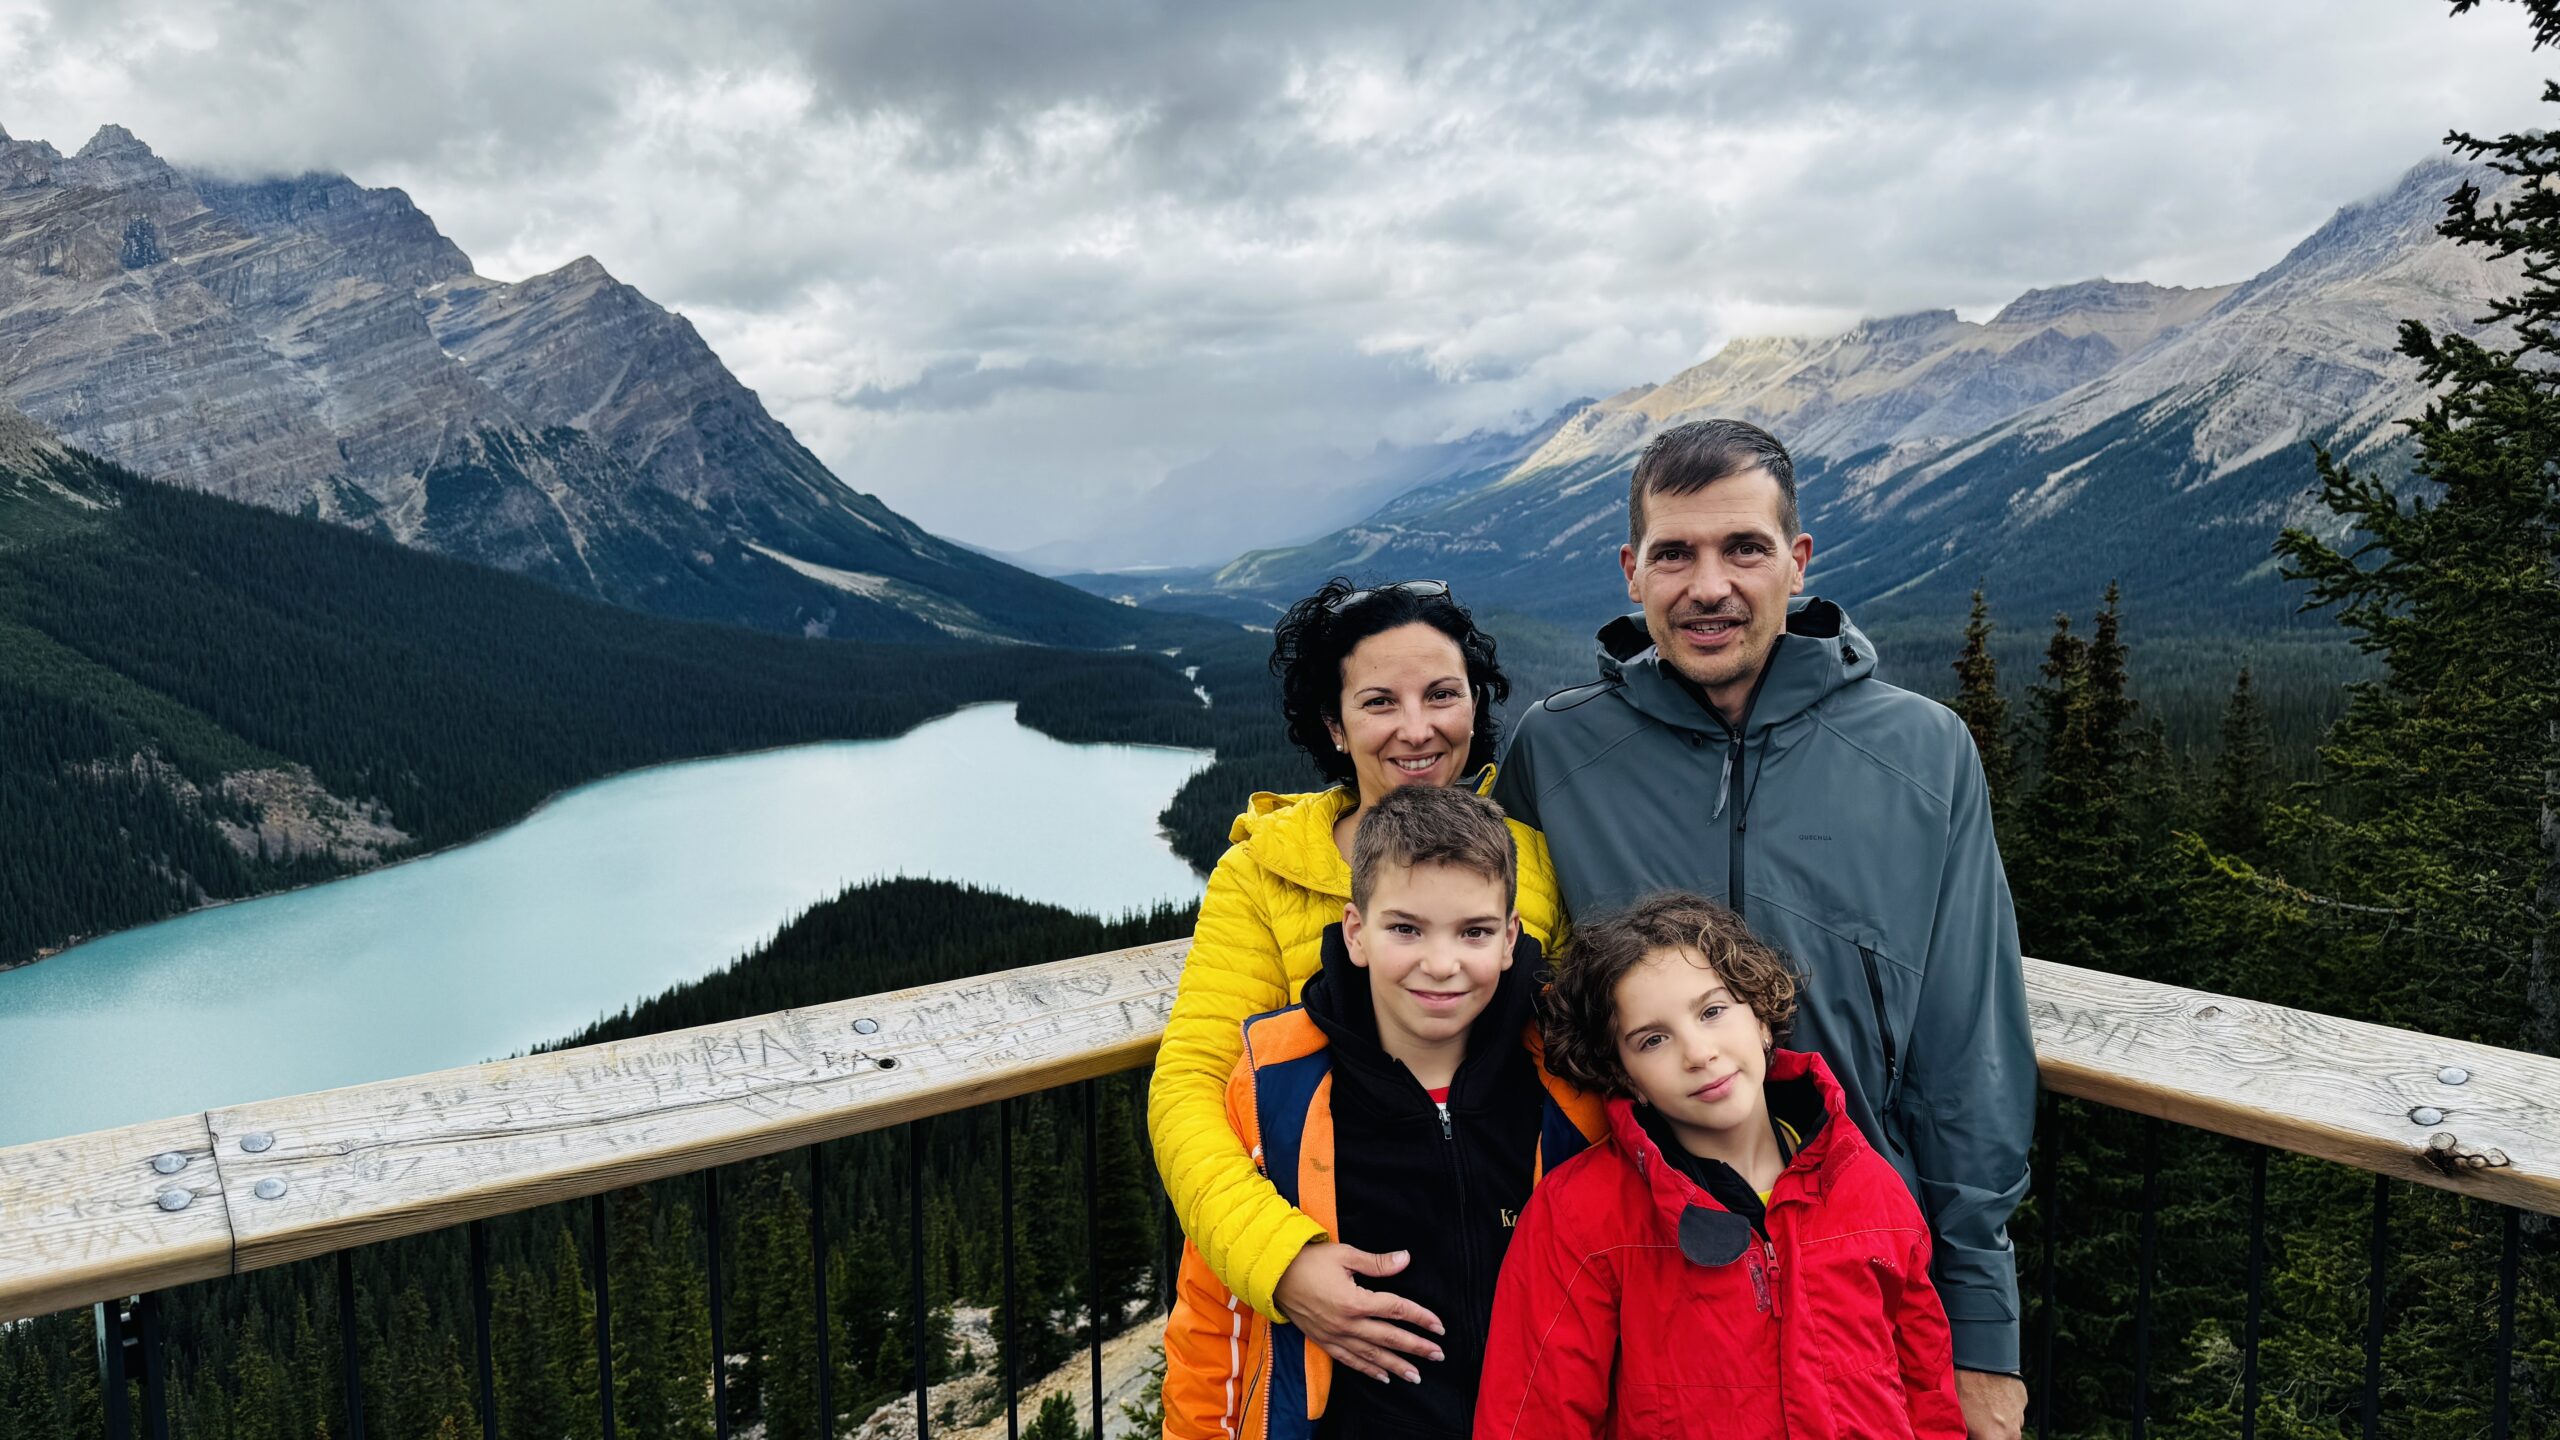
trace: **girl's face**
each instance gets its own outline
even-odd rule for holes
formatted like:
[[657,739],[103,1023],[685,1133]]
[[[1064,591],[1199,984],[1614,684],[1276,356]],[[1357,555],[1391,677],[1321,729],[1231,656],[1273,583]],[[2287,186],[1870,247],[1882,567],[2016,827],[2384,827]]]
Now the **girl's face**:
[[1640,1099],[1661,1114],[1686,1144],[1693,1136],[1711,1139],[1767,1122],[1763,1088],[1773,1036],[1768,1026],[1732,993],[1705,957],[1691,948],[1657,948],[1619,979],[1613,995],[1617,1053]]
[[1416,621],[1375,634],[1359,642],[1342,661],[1339,718],[1326,721],[1335,744],[1350,756],[1363,809],[1403,784],[1447,785],[1459,779],[1466,761],[1477,715],[1463,655],[1455,641],[1431,625]]

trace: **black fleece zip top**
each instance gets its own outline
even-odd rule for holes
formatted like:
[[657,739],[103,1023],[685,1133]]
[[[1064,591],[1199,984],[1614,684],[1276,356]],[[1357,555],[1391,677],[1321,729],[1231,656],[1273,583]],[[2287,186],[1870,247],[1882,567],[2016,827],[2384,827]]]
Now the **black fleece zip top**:
[[1407,1269],[1368,1286],[1412,1299],[1442,1319],[1444,1361],[1414,1361],[1423,1381],[1382,1385],[1339,1370],[1320,1435],[1344,1439],[1469,1436],[1496,1280],[1514,1226],[1531,1190],[1547,1095],[1521,1041],[1534,1009],[1540,947],[1524,933],[1488,1007],[1469,1029],[1467,1053],[1450,1086],[1446,1123],[1417,1077],[1380,1046],[1368,972],[1352,963],[1338,925],[1324,933],[1322,968],[1301,994],[1309,1016],[1326,1035],[1331,1054],[1338,1215],[1342,1242],[1376,1252],[1411,1251]]

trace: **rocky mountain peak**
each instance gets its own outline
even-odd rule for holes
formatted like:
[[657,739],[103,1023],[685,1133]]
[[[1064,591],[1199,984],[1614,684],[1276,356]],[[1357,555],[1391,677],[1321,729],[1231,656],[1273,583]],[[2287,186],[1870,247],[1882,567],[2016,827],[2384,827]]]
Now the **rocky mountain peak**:
[[154,152],[127,128],[116,124],[105,124],[100,127],[91,138],[77,153],[77,159],[95,159],[133,155],[156,158]]
[[1999,310],[1990,323],[1996,326],[2027,326],[2048,324],[2066,316],[2089,313],[2126,313],[2146,310],[2179,291],[2145,282],[2118,282],[2100,278],[2059,286],[2028,290]]
[[1928,336],[1961,322],[1953,309],[1933,309],[1892,316],[1863,319],[1843,338],[1849,341],[1890,344]]

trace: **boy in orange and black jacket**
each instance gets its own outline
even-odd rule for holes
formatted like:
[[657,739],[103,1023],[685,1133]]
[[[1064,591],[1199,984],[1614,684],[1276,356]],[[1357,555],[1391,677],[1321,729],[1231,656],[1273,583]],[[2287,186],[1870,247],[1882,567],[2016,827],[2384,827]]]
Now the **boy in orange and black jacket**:
[[1472,1422],[1494,1289],[1510,1234],[1537,1178],[1603,1132],[1600,1102],[1546,1077],[1536,1058],[1536,942],[1522,935],[1514,908],[1514,849],[1498,807],[1456,787],[1410,787],[1395,791],[1363,818],[1354,844],[1352,905],[1325,938],[1322,967],[1296,1005],[1251,1019],[1228,1091],[1229,1120],[1286,1199],[1324,1226],[1329,1239],[1380,1253],[1410,1251],[1407,1267],[1371,1287],[1406,1297],[1442,1318],[1442,1360],[1417,1362],[1421,1380],[1336,1385],[1331,1360],[1290,1325],[1270,1325],[1223,1288],[1188,1244],[1166,1336],[1165,1433],[1171,1439],[1363,1440],[1367,1437],[1465,1437]]

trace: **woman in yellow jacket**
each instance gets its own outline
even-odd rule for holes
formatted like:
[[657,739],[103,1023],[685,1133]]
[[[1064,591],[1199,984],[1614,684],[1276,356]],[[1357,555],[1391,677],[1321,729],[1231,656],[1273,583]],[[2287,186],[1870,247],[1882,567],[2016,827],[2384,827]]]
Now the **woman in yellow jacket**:
[[[1268,1319],[1291,1323],[1341,1363],[1377,1379],[1414,1378],[1416,1362],[1439,1357],[1427,1333],[1439,1320],[1408,1300],[1362,1287],[1358,1277],[1395,1274],[1405,1255],[1378,1255],[1333,1243],[1322,1227],[1282,1199],[1228,1123],[1225,1094],[1248,1017],[1291,1004],[1318,968],[1324,927],[1341,921],[1350,891],[1348,857],[1360,812],[1395,786],[1481,782],[1495,746],[1494,706],[1508,695],[1492,642],[1440,581],[1416,581],[1364,590],[1338,578],[1294,606],[1275,628],[1272,662],[1290,735],[1334,784],[1307,795],[1254,794],[1210,880],[1149,1093],[1149,1126],[1156,1159],[1181,1226],[1209,1268],[1231,1292]],[[1542,835],[1514,822],[1522,925],[1544,945],[1553,939],[1559,906]]]

